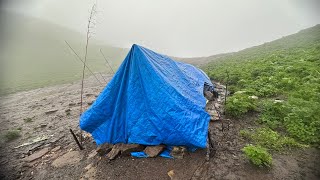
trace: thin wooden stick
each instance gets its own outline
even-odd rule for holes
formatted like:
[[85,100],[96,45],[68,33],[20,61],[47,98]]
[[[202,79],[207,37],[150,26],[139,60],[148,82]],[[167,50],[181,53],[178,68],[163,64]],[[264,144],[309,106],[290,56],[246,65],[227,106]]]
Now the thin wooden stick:
[[227,98],[228,86],[229,78],[229,74],[228,70],[226,70],[227,78],[226,86],[225,95],[225,100],[224,104],[226,107]]
[[[83,95],[84,83],[85,71],[87,58],[88,50],[89,40],[91,36],[91,29],[94,27],[90,26],[93,24],[94,26],[93,17],[96,12],[95,7],[96,9],[96,4],[94,4],[91,9],[90,15],[88,21],[86,37],[86,42],[85,53],[83,67],[82,75],[81,88],[80,106],[79,117],[80,117],[83,112]],[[82,144],[83,140],[82,134],[82,130],[80,127],[80,144]],[[80,119],[79,120],[80,122]]]
[[[84,62],[81,58],[77,53],[65,39],[65,42],[67,45],[73,52],[82,63],[84,63]],[[99,83],[102,87],[104,86],[100,81],[95,75],[92,71],[87,65],[88,64],[85,65],[86,67],[89,71],[95,78]],[[106,83],[107,83],[107,82],[104,77],[100,74]]]
[[102,49],[100,49],[100,52],[109,66],[113,73],[115,74],[115,72],[109,63],[102,51]]
[[99,73],[106,83],[107,83],[107,81],[103,76],[100,71]]
[[81,150],[85,149],[83,147],[79,142],[76,136],[72,130],[73,129],[69,129],[72,135],[78,146],[80,150]]

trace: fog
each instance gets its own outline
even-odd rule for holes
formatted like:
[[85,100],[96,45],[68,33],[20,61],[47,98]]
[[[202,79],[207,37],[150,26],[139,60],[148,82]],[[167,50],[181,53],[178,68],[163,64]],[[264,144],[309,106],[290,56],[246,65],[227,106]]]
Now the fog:
[[8,1],[1,4],[2,8],[7,10],[25,14],[27,16],[32,16],[65,26],[71,29],[85,33],[90,9],[94,3],[97,3],[98,14],[96,16],[97,24],[95,28],[95,38],[107,44],[119,47],[129,47],[134,43],[142,45],[162,53],[174,56],[184,57],[207,56],[227,52],[236,51],[266,42],[271,41],[296,32],[302,29],[313,26],[320,23],[320,1],[312,0],[270,0],[266,1],[248,0],[169,0],[116,0],[112,1],[64,0],[31,0],[19,1]]

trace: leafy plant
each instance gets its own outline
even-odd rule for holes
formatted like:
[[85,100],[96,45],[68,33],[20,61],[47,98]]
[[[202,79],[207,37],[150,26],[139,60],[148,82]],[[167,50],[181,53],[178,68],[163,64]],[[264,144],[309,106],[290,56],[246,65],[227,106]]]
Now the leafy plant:
[[239,132],[240,136],[246,139],[251,139],[252,133],[251,133],[247,130],[240,130]]
[[285,102],[279,101],[269,100],[265,100],[267,101],[262,102],[262,112],[259,119],[260,121],[261,122],[267,124],[269,127],[273,129],[281,127],[285,117],[289,111],[289,107],[287,106]]
[[251,136],[251,140],[252,138],[253,142],[261,146],[271,150],[275,150],[277,151],[282,150],[285,148],[302,147],[306,147],[306,146],[297,142],[292,138],[281,135],[275,131],[274,131],[269,128],[258,128]]
[[250,111],[252,111],[256,109],[256,100],[245,94],[235,94],[235,95],[227,99],[226,109],[226,113],[231,116],[236,117],[240,116]]
[[261,147],[262,146],[246,145],[242,150],[247,158],[255,165],[260,167],[267,166],[265,167],[270,167],[272,164],[272,156],[268,153],[266,149]]

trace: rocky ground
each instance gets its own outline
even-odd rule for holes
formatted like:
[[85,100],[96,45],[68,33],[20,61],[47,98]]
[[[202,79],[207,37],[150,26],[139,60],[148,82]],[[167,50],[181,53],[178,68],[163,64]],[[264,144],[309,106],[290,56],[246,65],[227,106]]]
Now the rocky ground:
[[[239,135],[239,130],[255,126],[254,121],[254,115],[244,119],[234,119],[230,120],[223,117],[219,121],[213,104],[217,107],[220,112],[223,108],[224,86],[216,83],[218,89],[221,96],[217,101],[210,101],[207,105],[207,110],[215,121],[210,122],[210,134],[216,149],[214,156],[206,162],[206,150],[200,149],[193,153],[189,152],[185,154],[183,158],[168,159],[160,157],[152,158],[136,158],[129,156],[121,156],[111,161],[104,157],[97,156],[96,146],[91,137],[87,134],[84,142],[85,149],[80,152],[69,131],[70,127],[78,134],[78,126],[80,102],[80,81],[72,83],[43,88],[0,97],[1,106],[0,111],[0,130],[1,134],[0,155],[0,179],[171,179],[301,179],[320,179],[319,167],[320,157],[319,150],[311,149],[298,150],[274,155],[273,167],[269,169],[262,169],[252,166],[243,156],[241,149],[246,142]],[[103,88],[92,76],[85,80],[84,104],[87,109]],[[9,131],[16,131],[20,136],[16,139],[8,142],[5,138]]]

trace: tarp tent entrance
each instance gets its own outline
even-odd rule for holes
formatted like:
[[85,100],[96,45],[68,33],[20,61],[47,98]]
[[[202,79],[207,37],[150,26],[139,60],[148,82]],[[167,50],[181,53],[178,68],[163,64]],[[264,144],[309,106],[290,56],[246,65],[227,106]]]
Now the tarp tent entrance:
[[138,45],[133,45],[131,49],[112,79],[98,97],[88,110],[83,113],[80,118],[80,128],[92,134],[97,144],[109,143],[111,144],[124,143],[148,145],[155,145],[164,144],[170,146],[186,146],[190,148],[205,148],[207,141],[208,125],[211,118],[205,110],[206,100],[203,95],[204,84],[214,87],[207,75],[202,71],[191,65],[185,63],[177,62],[168,57],[157,53]]

